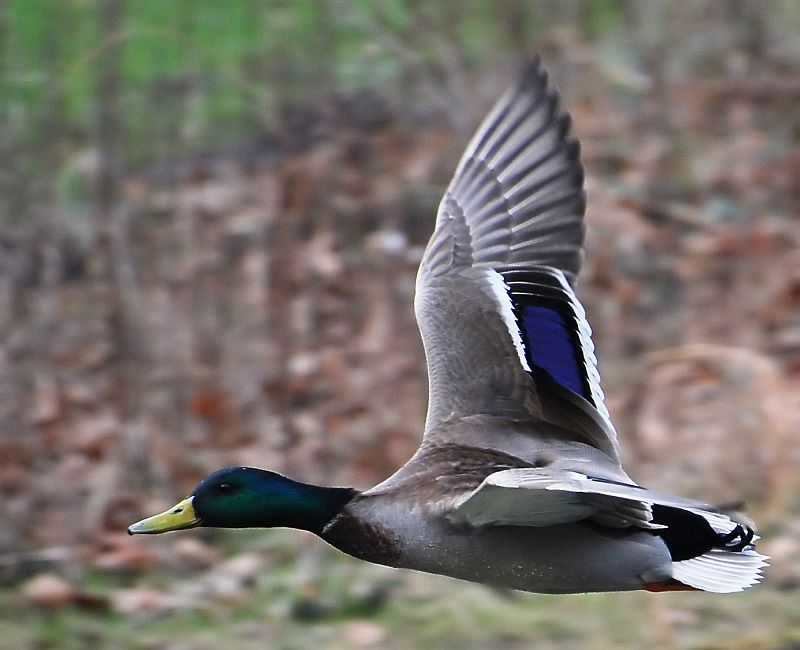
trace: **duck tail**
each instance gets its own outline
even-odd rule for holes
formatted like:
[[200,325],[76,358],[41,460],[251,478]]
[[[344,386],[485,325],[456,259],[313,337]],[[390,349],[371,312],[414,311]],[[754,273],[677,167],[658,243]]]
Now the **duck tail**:
[[728,593],[741,591],[759,582],[762,577],[762,570],[768,563],[768,557],[756,551],[754,545],[758,537],[750,526],[733,521],[728,515],[710,510],[653,505],[653,523],[665,526],[656,533],[664,539],[672,558],[673,579],[682,585],[701,590],[719,593]]

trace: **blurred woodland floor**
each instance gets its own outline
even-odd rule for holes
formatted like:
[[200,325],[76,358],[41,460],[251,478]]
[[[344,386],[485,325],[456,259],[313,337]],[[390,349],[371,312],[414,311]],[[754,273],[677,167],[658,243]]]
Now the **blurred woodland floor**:
[[[159,538],[128,538],[127,524],[171,504],[212,469],[236,462],[268,467],[308,481],[368,487],[404,463],[419,443],[426,403],[424,359],[412,309],[415,269],[434,222],[436,205],[474,123],[513,76],[521,58],[474,77],[454,63],[463,85],[459,116],[445,120],[439,106],[407,104],[377,89],[335,90],[288,102],[269,132],[247,144],[144,163],[111,177],[98,167],[116,145],[106,140],[69,159],[69,178],[96,188],[100,221],[79,218],[55,196],[22,207],[31,221],[8,219],[0,238],[0,633],[14,647],[214,648],[221,633],[236,647],[477,647],[597,647],[796,647],[800,640],[800,437],[800,72],[771,51],[729,45],[686,63],[677,45],[642,46],[644,64],[638,70],[603,56],[601,47],[563,28],[539,45],[572,114],[588,174],[587,259],[578,289],[593,330],[609,405],[632,476],[647,486],[721,503],[745,501],[774,559],[763,586],[743,595],[715,600],[700,594],[587,596],[568,599],[510,594],[351,563],[302,533],[193,531]],[[738,19],[709,23],[733,31]]]

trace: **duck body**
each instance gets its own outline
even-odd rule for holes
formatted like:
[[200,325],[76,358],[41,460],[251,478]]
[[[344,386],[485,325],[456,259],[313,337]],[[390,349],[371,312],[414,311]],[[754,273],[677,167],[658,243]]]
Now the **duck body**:
[[288,526],[312,531],[344,552],[367,561],[527,591],[558,593],[644,589],[656,591],[694,589],[721,592],[739,591],[758,582],[767,558],[754,550],[757,537],[749,523],[706,504],[648,490],[633,482],[621,465],[617,435],[606,408],[587,318],[573,288],[583,260],[584,214],[583,172],[577,142],[569,136],[570,116],[561,112],[557,95],[537,58],[514,88],[500,99],[473,137],[440,204],[434,231],[423,255],[416,284],[415,310],[426,353],[429,382],[428,412],[420,449],[393,475],[367,491],[307,485],[265,470],[235,466],[214,472],[174,508],[130,526],[129,533],[158,533],[201,525],[232,528]]
[[[666,546],[660,539],[643,531],[625,532],[606,530],[586,523],[564,524],[540,528],[524,527],[492,527],[476,530],[457,530],[442,520],[430,517],[419,505],[398,498],[387,504],[370,498],[358,499],[323,532],[322,538],[349,555],[378,564],[442,575],[469,581],[536,593],[568,593],[639,590],[670,581],[672,577],[670,556]],[[384,538],[377,546],[354,540],[360,535],[374,539],[379,536]]]
[[[460,522],[452,517],[470,494],[475,494],[486,480],[502,471],[543,472],[550,476],[569,475],[586,476],[588,471],[596,481],[642,491],[613,459],[589,444],[559,439],[557,427],[502,417],[474,416],[442,423],[442,431],[419,449],[413,459],[383,483],[353,497],[319,535],[338,549],[362,560],[542,594],[646,589],[665,590],[686,588],[673,582],[673,563],[668,545],[655,529],[644,529],[634,526],[611,526],[578,516],[576,522],[530,525]],[[558,502],[545,508],[560,509]]]
[[[374,563],[426,572],[513,589],[542,593],[560,593],[632,590],[669,582],[672,577],[670,552],[663,540],[650,532],[634,528],[615,529],[584,521],[539,527],[490,525],[475,527],[451,522],[442,512],[452,506],[442,489],[447,482],[460,493],[478,488],[485,478],[501,468],[529,468],[544,455],[555,458],[563,458],[563,445],[544,445],[539,454],[529,454],[527,460],[492,448],[464,447],[456,445],[422,448],[411,462],[384,483],[354,497],[320,534],[323,539],[345,553]],[[590,464],[597,451],[587,448],[570,450],[576,468]],[[619,478],[610,466],[608,475]]]

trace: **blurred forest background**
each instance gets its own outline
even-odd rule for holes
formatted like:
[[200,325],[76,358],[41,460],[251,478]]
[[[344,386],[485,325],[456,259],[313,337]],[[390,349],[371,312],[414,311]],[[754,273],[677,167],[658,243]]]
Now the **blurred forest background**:
[[[800,648],[800,397],[800,3],[790,0],[424,2],[420,0],[167,1],[6,0],[0,8],[0,639],[7,648],[533,648]],[[436,205],[473,127],[534,51],[540,51],[573,117],[588,174],[588,251],[579,291],[594,329],[606,391],[632,476],[648,486],[723,503],[746,501],[774,560],[763,586],[735,596],[639,593],[554,597],[512,593],[350,561],[303,532],[192,531],[155,538],[128,538],[126,525],[172,504],[209,471],[234,462],[270,467],[307,481],[368,487],[405,462],[420,440],[427,394],[422,350],[412,312],[415,269],[434,222]]]

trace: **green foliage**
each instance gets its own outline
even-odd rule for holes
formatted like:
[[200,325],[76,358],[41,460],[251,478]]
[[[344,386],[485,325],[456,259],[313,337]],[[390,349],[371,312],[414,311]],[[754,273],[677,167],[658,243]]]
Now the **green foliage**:
[[[10,0],[2,10],[2,98],[0,116],[9,119],[16,142],[24,147],[38,141],[44,119],[57,120],[61,135],[73,150],[91,142],[95,134],[98,75],[111,53],[119,48],[118,82],[121,89],[121,137],[129,164],[174,156],[242,139],[272,124],[276,110],[288,101],[304,98],[310,91],[398,82],[403,75],[442,57],[443,45],[459,53],[467,63],[480,65],[488,55],[510,50],[496,3],[475,1],[459,4],[388,0],[384,2],[317,0],[238,0],[222,3],[217,0],[122,0],[120,25],[113,33],[103,33],[100,16],[104,3],[81,0]],[[619,13],[618,2],[605,0],[589,3],[588,18],[596,32],[615,21]],[[532,22],[533,12],[522,2],[525,22]]]
[[[85,0],[9,0],[0,6],[0,119],[8,122],[16,146],[48,148],[55,143],[42,141],[43,123],[54,122],[68,152],[90,145],[96,136],[98,77],[110,54],[119,47],[119,64],[116,74],[121,91],[120,124],[122,148],[129,165],[173,158],[245,139],[274,126],[278,110],[324,90],[386,84],[402,91],[404,81],[425,74],[443,84],[453,61],[477,70],[504,56],[523,57],[566,28],[590,41],[631,31],[630,16],[644,10],[659,13],[659,6],[626,4],[620,0],[592,0],[584,2],[532,3],[527,0],[443,2],[412,0],[230,0],[120,0],[120,23],[113,33],[104,33],[100,16],[108,3]],[[796,2],[772,3],[774,21],[791,26],[800,20]]]
[[622,9],[620,3],[616,0],[595,0],[594,2],[587,4],[585,11],[585,21],[584,26],[587,38],[595,38],[619,27],[623,21]]

